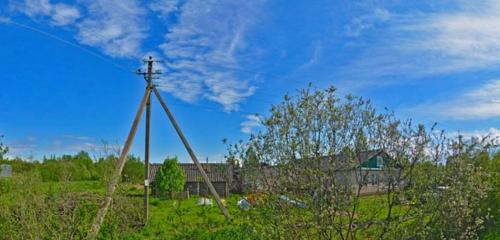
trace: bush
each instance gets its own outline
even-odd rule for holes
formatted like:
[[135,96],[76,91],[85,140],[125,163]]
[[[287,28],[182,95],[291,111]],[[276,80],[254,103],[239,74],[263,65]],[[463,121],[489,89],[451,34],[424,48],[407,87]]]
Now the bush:
[[140,183],[143,181],[144,177],[144,163],[138,158],[134,156],[129,156],[125,164],[122,174],[122,181],[132,183]]
[[10,178],[0,178],[0,195],[8,193],[11,189],[12,183],[13,180]]
[[45,182],[50,181],[59,181],[63,180],[63,172],[65,172],[65,167],[63,167],[61,162],[57,160],[53,159],[48,159],[50,160],[45,160],[40,166],[38,169],[43,182],[44,180]]
[[166,196],[167,193],[171,197],[172,193],[175,192],[182,191],[184,187],[185,182],[185,178],[184,173],[178,162],[177,158],[167,158],[156,174],[154,181],[154,188],[155,192],[161,196]]

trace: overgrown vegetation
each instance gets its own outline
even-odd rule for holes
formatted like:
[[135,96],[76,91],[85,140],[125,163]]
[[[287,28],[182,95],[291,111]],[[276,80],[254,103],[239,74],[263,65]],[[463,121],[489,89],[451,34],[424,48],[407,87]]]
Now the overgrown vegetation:
[[[101,203],[104,193],[104,187],[115,167],[117,159],[113,154],[101,155],[101,157],[92,159],[88,153],[82,151],[73,156],[69,155],[58,157],[45,158],[41,161],[25,161],[19,158],[11,159],[0,159],[0,164],[8,164],[12,166],[14,175],[9,178],[0,178],[0,234],[0,239],[85,239],[95,216],[98,207]],[[142,181],[144,173],[143,163],[137,158],[130,155],[125,166],[119,191],[115,194],[113,204],[99,236],[102,239],[122,239],[128,233],[140,229],[143,223],[141,206],[143,200],[129,195],[137,194],[134,185]]]
[[[98,182],[41,182],[38,175],[27,174],[9,179],[0,179],[0,186],[8,186],[8,188],[0,188],[0,239],[85,239],[102,198],[103,190],[102,184]],[[142,228],[142,212],[140,206],[142,202],[140,198],[131,198],[123,194],[117,194],[110,212],[100,233],[100,239],[122,239],[126,234]]]
[[[401,121],[390,112],[378,113],[370,102],[359,97],[349,96],[342,99],[337,96],[335,88],[316,90],[309,88],[292,97],[287,95],[282,103],[272,107],[269,116],[261,121],[265,130],[251,136],[249,141],[229,146],[228,160],[241,159],[246,163],[245,171],[250,190],[257,191],[255,204],[258,214],[253,216],[252,226],[268,239],[474,239],[486,232],[491,232],[498,220],[498,193],[498,167],[494,166],[499,155],[491,156],[497,140],[488,137],[466,140],[460,137],[449,136],[433,127],[428,128],[422,125],[414,125],[411,120]],[[366,180],[373,173],[362,167],[363,155],[372,150],[383,151],[391,158],[378,174],[382,176],[381,192],[384,196],[368,214],[361,211],[363,195],[369,187]]]
[[[282,103],[272,107],[269,116],[261,121],[265,129],[248,140],[229,147],[228,161],[236,167],[243,161],[242,179],[250,191],[244,196],[234,195],[225,201],[233,219],[227,223],[216,207],[196,205],[196,198],[181,200],[151,198],[151,218],[147,226],[143,227],[141,188],[133,186],[143,181],[144,165],[138,158],[131,156],[126,163],[119,189],[114,196],[112,206],[99,235],[99,239],[478,239],[498,239],[500,219],[500,154],[497,150],[496,139],[486,137],[479,139],[465,139],[448,135],[441,131],[398,119],[390,112],[379,113],[367,100],[351,96],[342,99],[338,98],[335,89],[313,90],[308,88],[294,97],[286,96]],[[108,153],[90,155],[84,151],[72,156],[51,157],[38,161],[25,161],[21,159],[3,159],[9,149],[0,142],[0,162],[12,165],[14,177],[0,179],[0,239],[85,239],[104,193],[104,187],[116,164],[116,154]],[[366,180],[369,172],[362,168],[362,154],[373,149],[385,152],[391,159],[382,167],[383,178],[380,193],[368,196],[363,194],[368,185]],[[167,159],[156,176],[157,186],[163,195],[183,189],[184,177],[176,159]],[[244,197],[252,204],[248,211],[240,210],[235,202]]]

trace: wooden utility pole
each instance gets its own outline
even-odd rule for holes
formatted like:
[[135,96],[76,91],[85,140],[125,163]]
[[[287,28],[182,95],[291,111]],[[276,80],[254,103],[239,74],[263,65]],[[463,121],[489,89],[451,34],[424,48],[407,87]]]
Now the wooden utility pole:
[[148,219],[149,197],[149,186],[150,182],[149,175],[149,147],[151,111],[151,92],[154,92],[161,105],[175,129],[191,158],[197,167],[209,189],[217,204],[227,220],[230,220],[230,215],[220,199],[208,176],[201,165],[175,119],[153,83],[153,75],[161,73],[158,71],[153,71],[153,63],[156,62],[151,56],[145,61],[147,64],[147,72],[136,71],[139,74],[144,75],[147,85],[145,93],[141,101],[130,131],[127,138],[111,180],[108,185],[105,197],[103,202],[100,206],[91,228],[88,238],[92,240],[96,238],[112,201],[113,194],[120,179],[127,156],[135,136],[144,108],[146,108],[145,151],[144,198],[144,219],[146,224]]
[[[149,174],[149,150],[150,136],[151,100],[149,96],[146,105],[146,112],[145,135],[145,156],[144,179],[144,222],[146,225],[148,221],[149,211],[149,187],[150,183]],[[146,74],[147,88],[150,93],[153,87],[152,81],[153,77],[153,60],[151,56],[147,61],[147,72]]]

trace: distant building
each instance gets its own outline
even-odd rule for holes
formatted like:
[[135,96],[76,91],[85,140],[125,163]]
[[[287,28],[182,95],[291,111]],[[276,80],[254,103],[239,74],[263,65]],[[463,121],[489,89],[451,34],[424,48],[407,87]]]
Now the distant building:
[[2,164],[1,166],[0,164],[0,177],[11,177],[12,175],[12,169],[11,165],[6,164]]
[[[233,168],[230,164],[216,163],[203,163],[201,164],[211,181],[218,194],[226,198],[230,192],[244,192],[263,191],[279,183],[278,179],[288,178],[288,183],[298,182],[303,186],[307,186],[306,182],[310,182],[316,177],[304,171],[308,171],[312,165],[316,165],[318,169],[326,173],[332,174],[338,183],[342,183],[348,186],[356,187],[362,185],[361,194],[371,194],[385,191],[388,182],[399,172],[398,168],[387,168],[386,165],[391,161],[391,157],[385,152],[381,150],[372,150],[362,152],[353,158],[341,153],[329,156],[325,156],[318,159],[296,159],[294,165],[295,171],[288,171],[286,168],[264,164],[256,167],[250,167],[246,166]],[[191,163],[179,163],[186,176],[185,189],[192,195],[211,195],[205,183],[195,164]],[[150,169],[150,183],[154,181],[156,173],[163,164],[151,164]],[[294,186],[287,186],[287,188],[294,188]],[[157,191],[153,187],[153,194]],[[309,189],[301,189],[307,191]]]
[[[205,172],[208,176],[212,184],[220,196],[225,197],[229,196],[229,192],[232,185],[233,177],[233,173],[232,169],[228,164],[216,163],[201,163],[202,166]],[[179,163],[180,167],[183,169],[185,176],[185,185],[184,190],[189,192],[190,195],[210,195],[210,190],[209,192],[208,187],[205,183],[200,172],[194,163]],[[149,174],[150,182],[153,183],[158,170],[163,164],[151,164],[149,170]],[[156,191],[153,187],[153,195]]]
[[[337,182],[349,186],[356,187],[362,185],[361,194],[370,194],[380,192],[384,192],[387,184],[399,170],[396,168],[387,168],[386,166],[391,160],[390,156],[385,152],[381,150],[372,150],[362,152],[355,156],[350,157],[342,153],[313,159],[296,159],[292,165],[278,167],[264,164],[256,168],[244,170],[242,184],[243,191],[257,191],[268,190],[274,186],[279,186],[279,179],[288,179],[287,183],[297,183],[298,186],[286,186],[290,189],[300,187],[308,187],[307,183],[313,181],[316,177],[308,172],[311,168],[330,174],[335,178]],[[297,189],[307,191],[309,189]]]

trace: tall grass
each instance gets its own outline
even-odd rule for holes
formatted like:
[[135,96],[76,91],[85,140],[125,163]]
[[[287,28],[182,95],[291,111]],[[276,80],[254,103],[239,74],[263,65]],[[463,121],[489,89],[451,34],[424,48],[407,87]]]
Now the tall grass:
[[[96,188],[96,183],[60,182],[42,183],[36,174],[29,174],[8,179],[0,179],[0,233],[0,239],[85,239],[102,197],[101,190]],[[142,199],[127,197],[123,192],[116,194],[111,210],[102,228],[99,238],[104,239],[121,239],[128,233],[142,227]]]

